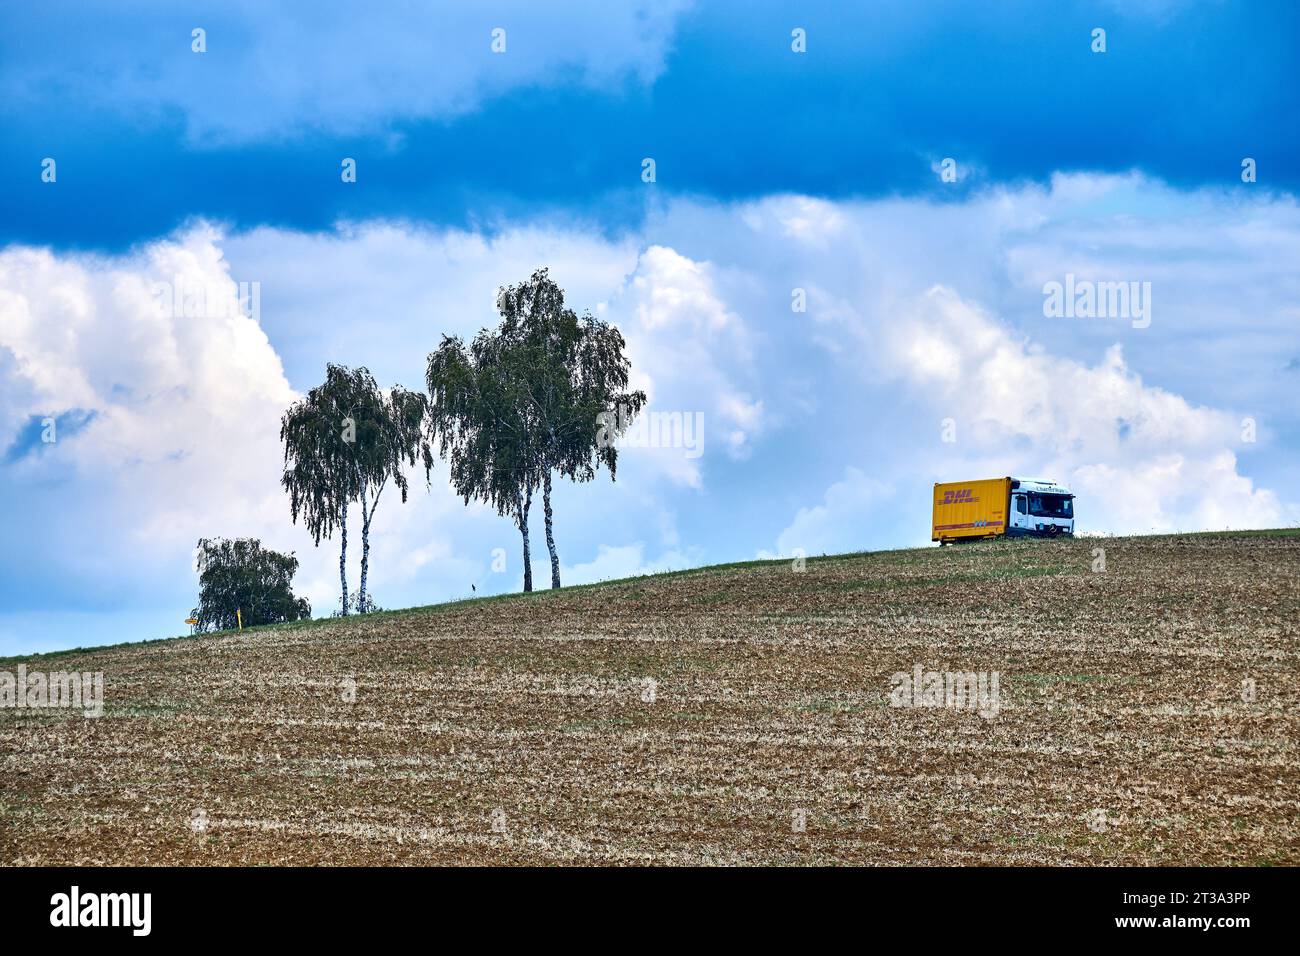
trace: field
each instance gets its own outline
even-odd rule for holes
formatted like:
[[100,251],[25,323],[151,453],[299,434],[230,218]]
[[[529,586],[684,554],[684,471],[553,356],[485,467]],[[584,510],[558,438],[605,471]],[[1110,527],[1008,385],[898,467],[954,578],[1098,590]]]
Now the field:
[[[28,671],[103,671],[106,713],[96,720],[71,711],[0,709],[0,864],[1300,864],[1300,533],[1285,532],[991,543],[809,559],[801,573],[788,562],[753,563],[349,619],[27,658]],[[922,670],[998,674],[996,713],[955,706],[891,706],[892,675]],[[1105,571],[1094,570],[1095,547],[1105,548]]]

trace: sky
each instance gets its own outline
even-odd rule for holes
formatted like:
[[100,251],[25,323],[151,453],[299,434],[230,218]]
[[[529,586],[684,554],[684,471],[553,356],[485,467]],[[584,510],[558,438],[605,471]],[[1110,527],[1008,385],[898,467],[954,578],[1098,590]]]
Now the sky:
[[[260,3],[136,2],[0,7],[0,655],[183,634],[198,589],[193,550],[199,537],[253,536],[300,559],[296,588],[322,617],[338,607],[337,542],[312,543],[280,488],[279,416],[336,362],[369,367],[383,386],[422,387],[427,356],[443,337],[495,325],[494,290],[547,265],[572,305],[618,325],[655,423],[700,422],[672,447],[624,446],[616,479],[556,485],[555,531],[565,584],[729,561],[927,545],[933,482],[1005,474],[1056,479],[1074,490],[1080,534],[1290,526],[1300,522],[1290,483],[1300,464],[1300,121],[1300,7],[1288,2],[966,3],[410,3],[379,9],[324,1],[291,13]],[[408,502],[386,497],[372,529],[371,590],[381,607],[407,607],[521,587],[520,538],[508,519],[453,494],[440,461],[429,484],[415,474]],[[1059,315],[1044,307],[1052,284],[1124,283],[1135,309]],[[535,577],[547,580],[539,514],[531,521]]]

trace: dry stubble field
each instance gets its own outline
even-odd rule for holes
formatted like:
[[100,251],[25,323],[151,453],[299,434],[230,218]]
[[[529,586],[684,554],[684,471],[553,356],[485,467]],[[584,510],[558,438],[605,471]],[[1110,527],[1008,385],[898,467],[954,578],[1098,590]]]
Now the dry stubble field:
[[[802,574],[784,562],[729,567],[340,621],[26,659],[28,669],[103,671],[107,711],[98,721],[65,712],[0,710],[0,864],[1300,864],[1300,535],[1278,533],[999,543],[811,559]],[[991,720],[968,711],[889,707],[890,676],[919,664],[928,670],[998,671],[1001,711]],[[1091,571],[1095,546],[1106,547],[1106,572]],[[1245,679],[1255,681],[1255,701],[1242,700]]]

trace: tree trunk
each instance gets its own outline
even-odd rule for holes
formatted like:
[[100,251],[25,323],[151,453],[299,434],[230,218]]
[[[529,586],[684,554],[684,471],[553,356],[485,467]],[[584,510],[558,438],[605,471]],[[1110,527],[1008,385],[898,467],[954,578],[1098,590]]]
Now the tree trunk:
[[341,535],[340,574],[342,594],[342,616],[348,616],[348,590],[346,572],[347,526],[347,507],[345,503],[342,511],[340,522]]
[[524,591],[529,593],[533,590],[528,523],[528,512],[531,505],[531,488],[526,497],[520,496],[518,525],[522,536],[524,579]]
[[369,532],[372,515],[367,506],[367,497],[363,488],[361,494],[361,504],[363,517],[362,532],[362,555],[360,569],[360,578],[357,602],[357,613],[366,613],[369,606],[367,595],[367,587],[369,544]]
[[552,589],[557,589],[561,587],[558,557],[553,536],[551,499],[551,480],[550,473],[548,469],[544,477],[544,512],[546,539],[550,557],[551,567]]
[[368,506],[364,488],[361,493],[361,501],[363,512],[362,539],[362,555],[360,577],[360,588],[357,600],[357,607],[358,613],[368,613],[372,610],[373,604],[368,588],[369,531],[383,491],[387,484],[380,484]]

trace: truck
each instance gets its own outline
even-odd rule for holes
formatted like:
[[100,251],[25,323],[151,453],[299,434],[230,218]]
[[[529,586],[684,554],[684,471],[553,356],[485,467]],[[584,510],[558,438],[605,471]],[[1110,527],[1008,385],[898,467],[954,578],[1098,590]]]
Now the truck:
[[1034,536],[1039,537],[1074,536],[1073,494],[1065,487],[1053,481],[1008,477],[956,482],[935,483],[932,516],[932,540],[942,545],[960,541],[996,537]]

